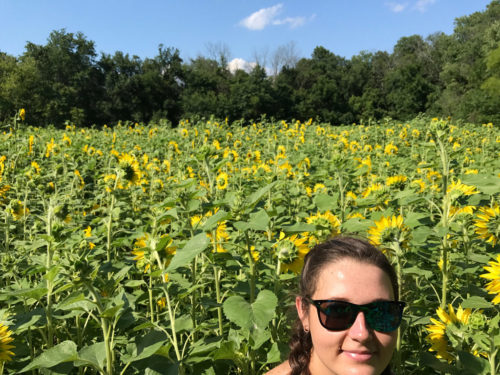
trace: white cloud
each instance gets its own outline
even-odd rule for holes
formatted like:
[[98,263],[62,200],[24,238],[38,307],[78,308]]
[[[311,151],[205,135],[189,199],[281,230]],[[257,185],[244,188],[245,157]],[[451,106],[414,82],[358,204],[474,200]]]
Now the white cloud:
[[406,3],[397,3],[391,2],[386,4],[390,9],[391,11],[395,13],[399,13],[406,9],[406,8],[408,4]]
[[283,25],[289,25],[290,28],[294,28],[302,26],[308,21],[314,19],[315,15],[313,15],[308,19],[302,16],[292,17],[278,18],[278,16],[282,11],[284,7],[282,3],[276,5],[268,8],[263,8],[253,13],[249,16],[242,20],[239,24],[244,27],[250,30],[261,30],[270,25],[280,26]]
[[419,11],[423,13],[424,12],[427,10],[428,6],[433,5],[431,4],[435,3],[435,0],[418,0],[415,5],[414,8]]
[[235,58],[228,63],[228,68],[231,73],[234,73],[238,70],[243,70],[247,72],[250,72],[257,64],[254,62],[248,62],[243,59],[239,58]]
[[273,19],[280,13],[283,7],[283,4],[278,4],[268,8],[263,8],[255,12],[246,18],[241,21],[239,24],[251,30],[262,30],[267,26],[272,23]]
[[295,28],[304,25],[306,21],[306,17],[286,17],[288,18],[275,20],[271,23],[273,23],[273,25],[280,25],[289,24],[291,28]]

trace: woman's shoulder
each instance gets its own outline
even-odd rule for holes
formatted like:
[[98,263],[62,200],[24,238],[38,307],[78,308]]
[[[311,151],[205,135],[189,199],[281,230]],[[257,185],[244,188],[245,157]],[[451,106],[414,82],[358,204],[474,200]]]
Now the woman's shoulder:
[[290,375],[291,371],[291,368],[287,360],[276,367],[264,374],[267,375]]

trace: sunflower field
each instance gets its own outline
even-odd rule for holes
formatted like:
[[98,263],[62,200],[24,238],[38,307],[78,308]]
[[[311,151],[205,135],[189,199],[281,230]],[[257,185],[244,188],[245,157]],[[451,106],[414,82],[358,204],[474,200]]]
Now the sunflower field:
[[207,120],[183,120],[175,129],[165,124],[120,123],[113,127],[91,128],[35,128],[24,124],[24,109],[0,134],[0,374],[261,374],[286,358],[291,325],[294,320],[294,298],[303,257],[313,245],[337,234],[363,235],[384,250],[397,270],[402,298],[407,304],[392,365],[397,374],[498,374],[500,367],[500,130],[491,124],[455,124],[449,120],[418,118],[405,123],[390,121],[367,125],[335,126],[312,122],[263,121],[248,123]]

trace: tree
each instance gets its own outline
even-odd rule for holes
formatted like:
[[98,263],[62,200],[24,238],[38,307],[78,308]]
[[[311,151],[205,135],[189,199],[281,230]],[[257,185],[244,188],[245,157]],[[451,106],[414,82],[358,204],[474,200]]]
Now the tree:
[[70,120],[78,125],[89,125],[98,119],[98,113],[97,104],[101,95],[101,75],[95,64],[96,55],[93,42],[87,40],[82,33],[72,34],[63,29],[51,33],[45,46],[38,45],[28,42],[26,46],[26,51],[22,57],[23,61],[33,61],[39,78],[32,94],[33,100],[31,109],[33,120],[39,123],[62,125],[66,120]]
[[413,36],[401,38],[394,47],[394,52],[392,58],[393,67],[388,72],[385,79],[388,94],[387,98],[390,116],[401,119],[409,118],[426,111],[429,105],[428,101],[430,96],[435,89],[430,72],[430,66],[432,63],[430,56],[430,48],[420,35],[413,35]]
[[[284,45],[279,46],[272,54],[271,59],[271,73],[273,77],[276,77],[281,70],[281,69],[285,67],[290,68],[294,68],[299,59],[297,50],[296,43],[292,41]],[[265,66],[264,64],[260,66]]]

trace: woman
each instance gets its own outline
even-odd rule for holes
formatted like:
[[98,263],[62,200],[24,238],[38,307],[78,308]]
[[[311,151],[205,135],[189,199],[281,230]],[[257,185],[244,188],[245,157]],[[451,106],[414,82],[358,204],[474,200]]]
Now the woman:
[[267,373],[267,375],[340,375],[344,374],[373,375],[390,374],[389,364],[396,344],[397,330],[401,322],[402,312],[405,304],[399,301],[397,279],[395,272],[385,256],[376,248],[364,240],[348,237],[338,237],[314,247],[306,256],[300,280],[300,294],[296,298],[296,306],[298,317],[290,344],[291,351],[288,360]]

